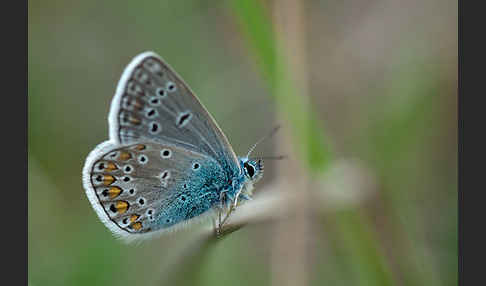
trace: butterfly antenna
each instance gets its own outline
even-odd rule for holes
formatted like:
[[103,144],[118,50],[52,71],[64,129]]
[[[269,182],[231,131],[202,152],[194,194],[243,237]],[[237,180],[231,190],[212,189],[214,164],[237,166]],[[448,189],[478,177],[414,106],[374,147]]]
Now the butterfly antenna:
[[280,156],[267,156],[251,158],[251,159],[256,160],[260,159],[265,160],[280,160],[288,158],[288,156],[286,155],[282,155]]
[[248,158],[257,145],[263,141],[264,140],[271,137],[279,130],[281,126],[279,125],[277,125],[270,133],[264,136],[257,141],[250,149],[246,156]]

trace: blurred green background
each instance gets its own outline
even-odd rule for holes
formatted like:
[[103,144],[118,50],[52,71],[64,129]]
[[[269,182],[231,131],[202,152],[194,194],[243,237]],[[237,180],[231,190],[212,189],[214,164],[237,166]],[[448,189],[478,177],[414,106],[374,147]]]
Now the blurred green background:
[[[28,225],[29,277],[30,285],[435,285],[457,285],[457,2],[432,0],[268,1],[251,0],[211,1],[87,1],[29,0],[28,46],[28,150],[29,163]],[[279,182],[304,197],[322,197],[321,213],[302,208],[304,220],[283,218],[279,223],[251,224],[220,240],[191,245],[196,227],[137,245],[126,245],[115,239],[98,219],[85,196],[81,181],[81,170],[87,155],[96,145],[108,138],[107,115],[116,84],[124,68],[135,55],[146,50],[156,51],[185,79],[223,129],[238,154],[245,154],[250,146],[277,124],[284,126],[280,134],[257,148],[256,153],[261,155],[290,154],[289,161],[267,161],[264,180],[257,185],[256,194],[268,191]]]

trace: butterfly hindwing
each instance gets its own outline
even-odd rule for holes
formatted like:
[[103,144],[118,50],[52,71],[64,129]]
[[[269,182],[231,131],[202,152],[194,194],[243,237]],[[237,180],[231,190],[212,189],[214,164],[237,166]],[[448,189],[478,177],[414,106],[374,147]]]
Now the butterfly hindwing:
[[110,140],[101,144],[91,152],[86,161],[83,171],[83,182],[88,197],[93,207],[102,221],[112,232],[120,237],[130,240],[141,238],[146,234],[164,231],[208,212],[218,201],[218,193],[227,180],[226,176],[218,162],[204,154],[197,153],[174,145],[148,142],[118,145]]
[[170,143],[192,151],[204,154],[215,159],[230,173],[239,173],[237,158],[227,139],[217,124],[190,89],[171,67],[166,64],[158,55],[152,52],[146,52],[135,57],[125,70],[118,84],[116,93],[112,103],[109,117],[110,129],[110,138],[116,142],[123,144],[143,141],[148,142],[157,142],[163,144]]

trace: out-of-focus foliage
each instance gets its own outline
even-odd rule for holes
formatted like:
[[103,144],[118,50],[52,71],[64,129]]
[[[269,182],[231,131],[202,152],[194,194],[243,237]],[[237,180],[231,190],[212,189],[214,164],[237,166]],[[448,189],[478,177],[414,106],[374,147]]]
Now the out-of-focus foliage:
[[[138,245],[125,245],[115,239],[98,219],[86,198],[81,182],[81,170],[86,156],[95,145],[108,138],[107,115],[116,84],[124,67],[139,51],[154,50],[170,63],[192,88],[221,126],[238,154],[245,154],[250,146],[277,123],[276,118],[288,119],[291,138],[279,137],[258,147],[257,154],[274,155],[275,146],[288,145],[278,141],[306,142],[307,154],[297,153],[309,172],[319,172],[312,191],[329,195],[325,187],[326,175],[342,174],[344,186],[336,186],[334,191],[344,198],[339,206],[331,207],[314,221],[312,234],[307,239],[307,274],[311,285],[455,285],[457,280],[457,115],[456,111],[457,65],[457,2],[432,0],[299,1],[305,15],[305,49],[308,71],[308,96],[303,100],[297,87],[281,94],[282,74],[291,77],[292,71],[278,52],[281,44],[274,28],[276,5],[286,5],[289,1],[49,1],[29,1],[28,89],[29,93],[29,196],[29,280],[32,285],[167,285],[175,281],[180,285],[267,285],[275,281],[275,256],[293,268],[294,258],[275,251],[274,224],[250,225],[208,246],[193,240],[197,227]],[[366,193],[353,186],[351,171],[332,172],[339,161],[356,162],[373,181]],[[267,161],[263,182],[258,184],[256,193],[262,192],[282,175],[277,170],[291,167],[284,161]],[[311,114],[301,117],[304,110]]]

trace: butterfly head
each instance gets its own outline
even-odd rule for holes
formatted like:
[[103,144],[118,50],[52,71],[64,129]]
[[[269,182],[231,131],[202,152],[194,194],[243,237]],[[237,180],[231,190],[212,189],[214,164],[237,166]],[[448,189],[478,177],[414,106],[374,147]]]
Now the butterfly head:
[[245,178],[249,181],[253,183],[257,182],[258,180],[262,178],[264,169],[263,161],[262,159],[240,158],[240,165],[241,165],[245,175]]

